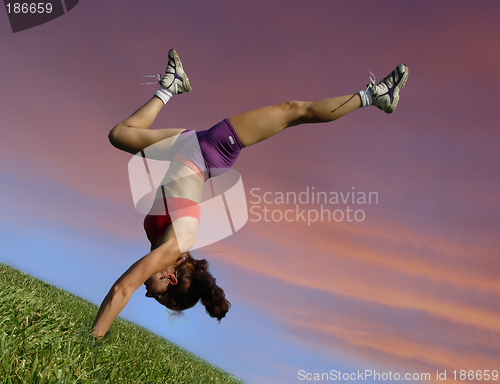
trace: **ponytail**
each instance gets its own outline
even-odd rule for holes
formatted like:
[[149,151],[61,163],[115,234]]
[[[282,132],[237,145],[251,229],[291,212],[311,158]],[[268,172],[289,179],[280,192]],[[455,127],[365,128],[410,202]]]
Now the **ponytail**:
[[165,293],[162,302],[167,308],[177,311],[184,310],[193,307],[199,300],[205,306],[206,310],[210,317],[215,318],[219,321],[224,318],[230,307],[230,303],[225,297],[224,291],[216,284],[216,280],[208,270],[208,263],[206,259],[199,260],[192,258],[188,251],[187,258],[176,268],[178,281],[176,285],[171,285]]

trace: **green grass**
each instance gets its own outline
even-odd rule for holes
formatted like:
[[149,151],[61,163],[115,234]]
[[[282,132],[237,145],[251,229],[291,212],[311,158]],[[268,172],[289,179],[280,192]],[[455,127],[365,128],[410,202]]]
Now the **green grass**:
[[90,330],[98,309],[95,305],[67,292],[0,263],[0,383],[180,383],[198,384],[213,383],[243,383],[240,380],[160,337],[135,324],[119,318],[114,322],[107,335],[99,342],[90,336]]

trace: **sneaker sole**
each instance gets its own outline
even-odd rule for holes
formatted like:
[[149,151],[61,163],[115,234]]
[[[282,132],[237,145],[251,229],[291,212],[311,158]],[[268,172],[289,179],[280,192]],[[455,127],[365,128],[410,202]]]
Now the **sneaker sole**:
[[408,67],[404,64],[402,64],[404,68],[404,74],[397,85],[393,95],[394,96],[394,100],[389,109],[385,111],[385,112],[389,114],[393,112],[396,108],[398,104],[399,100],[399,92],[405,85],[408,78],[409,71]]
[[183,68],[182,63],[177,53],[174,49],[173,49],[169,51],[169,57],[173,58],[175,63],[176,67],[181,69],[183,71],[180,75],[182,79],[183,85],[184,88],[186,92],[188,92],[192,90],[189,80]]
[[404,68],[404,73],[403,77],[400,81],[400,82],[397,86],[397,87],[400,91],[405,85],[409,74],[409,68],[404,64],[402,64]]

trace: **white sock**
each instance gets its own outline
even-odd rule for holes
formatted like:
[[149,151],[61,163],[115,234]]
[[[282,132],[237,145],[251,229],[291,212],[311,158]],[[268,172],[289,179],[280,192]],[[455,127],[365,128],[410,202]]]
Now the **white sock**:
[[164,87],[160,87],[155,93],[155,96],[159,97],[165,105],[169,100],[172,96],[172,93],[171,93],[163,88]]
[[362,102],[362,107],[365,107],[373,105],[373,99],[370,88],[366,90],[362,90],[357,93],[361,96],[360,97]]

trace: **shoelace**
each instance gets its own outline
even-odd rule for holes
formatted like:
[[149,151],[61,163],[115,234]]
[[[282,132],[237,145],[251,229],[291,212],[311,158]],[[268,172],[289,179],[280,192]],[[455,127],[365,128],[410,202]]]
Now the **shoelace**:
[[[141,85],[147,85],[161,83],[164,77],[163,75],[159,74],[155,75],[142,75],[142,77],[155,77],[157,80],[157,82],[141,83]],[[176,68],[175,63],[172,64],[170,63],[174,70],[174,72],[169,72],[175,75],[176,77]],[[167,68],[168,70],[168,65]]]
[[376,77],[370,70],[369,72],[371,76],[370,77],[370,83],[367,87],[367,90],[370,85],[375,86],[376,84]]
[[376,85],[376,77],[370,70],[369,72],[371,76],[368,78],[370,78],[370,82],[367,86],[365,90],[365,92],[368,91],[369,88],[372,87],[372,90]]
[[162,75],[160,74],[156,74],[158,75],[144,75],[141,77],[154,77],[159,81],[155,82],[145,83],[141,83],[141,85],[145,85],[161,83],[162,79]]
[[370,84],[367,85],[367,90],[371,87],[374,91],[374,95],[378,95],[379,94],[379,90],[377,90],[376,86],[384,85],[387,90],[390,89],[390,85],[387,82],[387,80],[388,76],[378,83],[377,82],[375,75],[370,71]]

